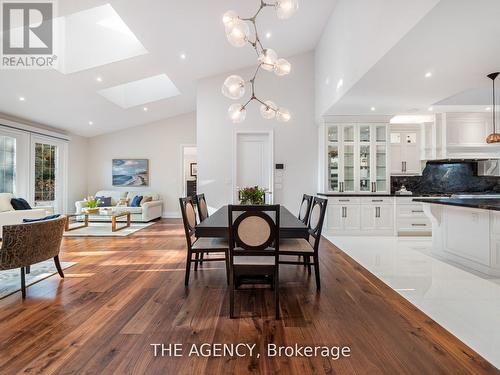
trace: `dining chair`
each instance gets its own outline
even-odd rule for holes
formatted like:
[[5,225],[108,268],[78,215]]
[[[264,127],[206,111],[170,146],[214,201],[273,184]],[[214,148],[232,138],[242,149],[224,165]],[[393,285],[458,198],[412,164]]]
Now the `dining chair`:
[[299,213],[298,215],[298,219],[306,225],[308,224],[311,206],[313,199],[313,197],[309,195],[305,194],[304,193],[302,200]]
[[[310,266],[314,266],[317,290],[321,290],[319,263],[319,248],[324,220],[327,207],[328,200],[316,197],[313,197],[312,206],[308,225],[309,239],[281,239],[279,247],[279,254],[283,256],[302,256],[302,258],[296,261],[288,260],[280,260],[279,264],[306,265],[310,271]],[[311,256],[313,260],[311,263]]]
[[275,309],[275,316],[278,320],[280,315],[279,308],[279,245],[280,205],[228,205],[229,241],[230,287],[230,318],[234,318],[234,301],[236,289],[243,284],[252,284],[263,283],[270,284],[274,291]]
[[205,195],[203,194],[198,194],[197,196],[196,194],[196,199],[198,211],[199,218],[200,222],[204,221],[205,219],[209,217],[208,207],[206,201]]
[[[229,271],[228,248],[228,244],[226,240],[222,238],[196,238],[194,233],[197,222],[194,202],[192,197],[179,198],[187,245],[187,254],[185,278],[185,286],[188,286],[191,267],[192,262],[195,264],[195,271],[197,271],[198,263],[210,261],[225,261],[227,282],[229,283]],[[202,260],[200,255],[204,253],[224,253],[224,258],[207,258]],[[193,259],[193,254],[196,257]]]

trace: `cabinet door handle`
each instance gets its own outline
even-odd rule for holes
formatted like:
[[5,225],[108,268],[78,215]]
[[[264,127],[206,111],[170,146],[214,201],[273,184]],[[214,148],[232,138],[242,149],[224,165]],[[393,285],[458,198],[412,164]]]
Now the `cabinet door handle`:
[[344,192],[344,183],[342,182],[340,182],[340,187],[339,188],[340,192]]
[[407,170],[407,163],[408,162],[404,161],[404,171],[406,174]]
[[343,217],[346,218],[347,218],[347,207],[343,207]]
[[412,210],[412,213],[424,213],[424,211],[422,210]]
[[412,226],[417,227],[425,227],[428,225],[426,224],[411,224]]
[[373,182],[373,192],[377,192],[377,182]]
[[405,173],[404,172],[404,163],[402,160],[401,164],[402,162],[401,167],[401,172]]
[[383,199],[372,199],[372,202],[383,202]]
[[350,202],[350,200],[348,199],[339,199],[339,202]]
[[378,218],[380,218],[380,207],[376,207],[375,213],[375,217]]

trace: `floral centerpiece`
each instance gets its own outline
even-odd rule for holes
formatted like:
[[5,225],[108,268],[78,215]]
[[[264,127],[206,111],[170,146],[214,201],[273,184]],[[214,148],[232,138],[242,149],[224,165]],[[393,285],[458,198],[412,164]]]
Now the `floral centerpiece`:
[[100,204],[100,200],[92,196],[90,196],[84,199],[84,200],[87,204],[87,210],[86,208],[87,213],[92,214],[94,214],[98,212],[99,210],[98,205]]
[[240,204],[253,205],[261,205],[265,204],[265,194],[268,189],[260,188],[257,186],[238,189],[239,193]]

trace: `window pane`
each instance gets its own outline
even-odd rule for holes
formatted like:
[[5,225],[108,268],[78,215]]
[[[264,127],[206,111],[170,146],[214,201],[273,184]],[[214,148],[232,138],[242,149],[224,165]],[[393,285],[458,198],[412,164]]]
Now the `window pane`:
[[56,154],[57,150],[55,146],[47,144],[35,143],[35,201],[40,202],[55,201],[55,189],[56,183],[55,179],[56,161]]
[[4,136],[0,136],[0,193],[15,193],[15,158],[16,139],[12,137]]

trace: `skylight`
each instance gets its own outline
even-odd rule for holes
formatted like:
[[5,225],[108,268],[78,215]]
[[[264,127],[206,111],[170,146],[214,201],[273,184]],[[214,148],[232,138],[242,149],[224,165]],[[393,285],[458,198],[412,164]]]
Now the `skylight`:
[[99,94],[119,106],[125,109],[176,96],[180,94],[178,89],[165,73],[159,75],[123,84],[105,89],[99,91]]

